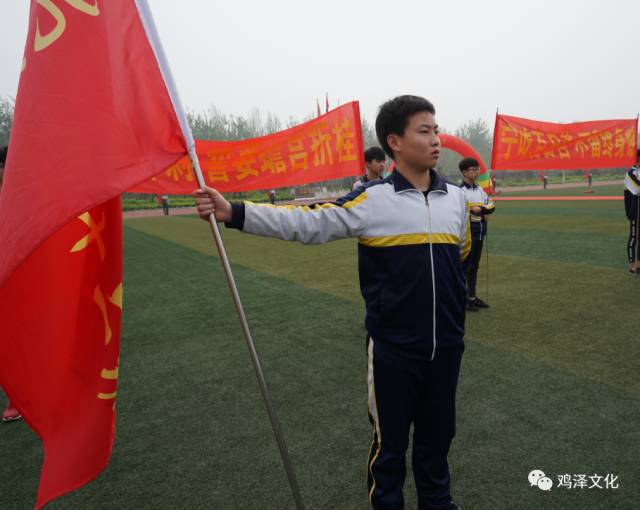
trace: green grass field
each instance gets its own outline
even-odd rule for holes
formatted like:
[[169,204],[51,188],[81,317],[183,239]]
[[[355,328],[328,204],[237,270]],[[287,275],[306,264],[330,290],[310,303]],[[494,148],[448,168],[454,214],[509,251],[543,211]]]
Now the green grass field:
[[[470,315],[458,397],[458,432],[450,454],[454,497],[465,510],[575,509],[632,510],[640,507],[640,318],[638,311],[640,280],[625,276],[627,227],[621,202],[499,202],[490,226],[489,257],[490,289],[486,291],[487,257],[482,260],[478,295],[489,300],[493,308]],[[50,509],[294,509],[279,455],[207,225],[193,216],[126,219],[125,224],[125,294],[116,442],[110,464],[97,480],[49,505]],[[308,247],[222,230],[258,349],[308,509],[366,509],[365,466],[371,434],[367,418],[363,308],[358,289],[355,240]],[[0,426],[0,509],[30,509],[34,500],[41,457],[39,442],[23,422]],[[532,469],[541,469],[557,483],[558,474],[617,475],[618,489],[553,489],[548,493],[528,485],[527,476]],[[407,509],[416,509],[411,474],[406,487]],[[614,194],[613,190],[594,188],[600,194]]]
[[623,181],[620,181],[620,184],[589,187],[585,186],[566,188],[557,186],[549,185],[546,190],[542,189],[542,184],[539,189],[526,191],[510,191],[502,193],[498,196],[512,197],[525,196],[583,196],[587,197],[592,196],[617,196],[622,197],[624,188]]

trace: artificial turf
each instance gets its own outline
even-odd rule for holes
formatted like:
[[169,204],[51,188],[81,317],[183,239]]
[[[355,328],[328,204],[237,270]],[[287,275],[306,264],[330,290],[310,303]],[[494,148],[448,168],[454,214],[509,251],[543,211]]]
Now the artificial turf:
[[[500,202],[490,224],[488,297],[486,255],[479,276],[479,295],[490,300],[491,309],[468,315],[467,340],[458,395],[458,432],[450,455],[454,497],[465,510],[514,509],[636,509],[640,500],[640,471],[637,460],[640,437],[640,354],[638,305],[640,281],[624,275],[626,228],[621,202]],[[294,507],[275,442],[207,225],[192,216],[127,219],[125,223],[125,291],[116,440],[110,464],[97,480],[49,505],[53,509],[288,509]],[[366,400],[363,306],[358,290],[355,240],[309,247],[222,230],[247,314],[308,509],[366,509],[365,466],[370,440]],[[38,440],[23,422],[0,426],[0,509],[27,509],[33,505],[41,456]],[[558,474],[616,475],[618,489],[557,488]],[[547,493],[529,485],[526,477],[532,469],[542,469],[557,485]],[[406,490],[407,509],[416,509],[410,470]]]
[[620,196],[622,199],[624,187],[622,180],[619,184],[598,185],[590,187],[586,186],[565,187],[557,185],[548,185],[547,189],[543,189],[542,184],[539,189],[519,191],[516,187],[497,196],[533,196],[537,195],[542,196],[603,196]]

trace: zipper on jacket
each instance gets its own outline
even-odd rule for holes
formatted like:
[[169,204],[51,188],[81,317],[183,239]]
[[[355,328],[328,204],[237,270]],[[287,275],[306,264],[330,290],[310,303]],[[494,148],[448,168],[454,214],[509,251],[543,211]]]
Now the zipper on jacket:
[[431,216],[430,208],[428,198],[428,193],[424,193],[427,210],[428,221],[429,241],[430,259],[431,267],[433,302],[433,346],[430,361],[434,360],[436,348],[436,296],[435,277],[433,253],[433,236]]

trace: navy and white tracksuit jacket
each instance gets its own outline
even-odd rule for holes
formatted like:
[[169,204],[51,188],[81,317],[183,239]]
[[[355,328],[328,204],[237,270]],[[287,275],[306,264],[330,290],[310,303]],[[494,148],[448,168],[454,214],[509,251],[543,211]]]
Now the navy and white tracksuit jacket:
[[343,238],[357,238],[361,292],[366,304],[366,328],[369,336],[368,357],[369,416],[373,427],[373,438],[367,468],[369,501],[374,509],[402,509],[403,505],[404,466],[410,426],[414,425],[413,463],[420,509],[451,508],[447,455],[455,428],[455,393],[463,348],[466,289],[461,260],[467,256],[471,243],[468,209],[464,193],[459,187],[447,182],[431,169],[431,188],[425,193],[417,190],[396,170],[385,179],[370,181],[334,202],[307,206],[275,206],[249,203],[233,204],[232,220],[226,226],[254,234],[311,244],[319,244]]
[[469,208],[477,206],[482,208],[482,215],[477,215],[470,212],[470,217],[472,240],[482,241],[486,235],[487,231],[487,223],[483,215],[492,214],[495,210],[495,205],[483,189],[483,188],[477,185],[469,185],[466,181],[462,181],[460,188],[464,191],[468,204]]
[[462,191],[432,171],[432,183],[427,195],[417,190],[398,172],[394,171],[388,178],[369,182],[334,202],[308,206],[278,206],[250,203],[232,204],[233,216],[227,226],[258,235],[311,244],[319,244],[343,238],[358,238],[359,271],[361,292],[366,304],[366,327],[369,335],[409,350],[420,356],[432,358],[438,346],[461,343],[464,335],[464,307],[465,285],[460,258],[465,258],[470,248],[470,234],[466,201]]
[[629,169],[625,175],[624,183],[625,187],[624,194],[624,202],[626,215],[629,221],[637,221],[638,213],[638,203],[640,199],[640,167],[633,166]]
[[625,213],[630,223],[630,227],[627,248],[627,256],[629,263],[633,263],[639,260],[639,253],[638,246],[640,234],[640,167],[635,166],[630,168],[625,176],[624,185],[625,185],[624,196]]

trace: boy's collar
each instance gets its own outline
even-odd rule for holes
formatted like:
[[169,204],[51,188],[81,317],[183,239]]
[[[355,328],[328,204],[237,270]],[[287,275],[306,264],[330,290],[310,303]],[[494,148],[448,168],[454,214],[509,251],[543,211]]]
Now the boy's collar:
[[[417,189],[395,168],[389,177],[393,185],[396,192],[405,191],[411,189]],[[430,185],[427,192],[440,191],[447,193],[446,181],[433,169],[429,169],[430,177],[431,178]]]

